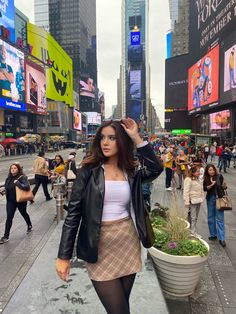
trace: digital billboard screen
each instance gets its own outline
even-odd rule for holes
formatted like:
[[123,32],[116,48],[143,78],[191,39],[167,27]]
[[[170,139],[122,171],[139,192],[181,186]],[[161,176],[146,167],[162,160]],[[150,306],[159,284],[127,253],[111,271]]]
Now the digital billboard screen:
[[2,97],[1,105],[14,109],[24,110],[23,106],[18,104],[25,102],[25,76],[24,55],[21,51],[12,46],[0,39],[0,97]]
[[165,67],[165,108],[181,108],[186,107],[187,109],[188,103],[188,71],[189,55],[183,55],[177,57],[171,58],[166,60]]
[[96,112],[88,112],[84,113],[87,115],[87,124],[101,125],[101,114]]
[[73,126],[75,130],[77,130],[81,131],[82,129],[82,120],[81,113],[78,111],[74,109],[73,112]]
[[142,62],[143,58],[143,49],[142,45],[134,45],[136,46],[129,45],[128,48],[128,61],[131,62]]
[[0,24],[4,26],[10,33],[10,40],[13,44],[15,41],[15,13],[14,0],[1,0],[0,2],[1,22]]
[[141,41],[141,35],[140,31],[134,31],[136,32],[131,32],[130,35],[130,39],[131,45],[140,45]]
[[44,69],[32,62],[28,61],[26,61],[26,96],[26,103],[30,106],[27,106],[27,111],[29,108],[29,111],[39,114],[47,114],[46,88],[46,77]]
[[[189,69],[188,74],[188,110],[192,112],[197,112],[201,110],[204,106],[209,105],[213,106],[218,105],[219,93],[219,45],[208,52],[208,53]],[[203,108],[206,109],[207,107]]]
[[221,81],[221,89],[220,98],[221,104],[227,104],[236,101],[236,31],[231,34],[231,35],[227,37],[221,45],[221,71],[223,79]]
[[27,34],[28,44],[32,46],[32,50],[31,54],[46,64],[50,64],[46,71],[46,83],[47,87],[46,94],[47,98],[57,101],[61,101],[67,104],[71,107],[73,107],[73,67],[72,60],[69,56],[51,35],[40,27],[27,22]]
[[224,110],[222,111],[210,114],[210,130],[222,130],[229,129],[230,127],[230,118],[231,120],[230,114],[230,110]]
[[93,79],[87,76],[81,76],[80,83],[80,94],[81,96],[85,96],[93,98],[95,98],[95,94],[96,88],[95,88]]
[[192,127],[192,119],[187,110],[181,110],[175,109],[177,110],[166,110],[165,113],[165,128],[167,132],[171,132],[174,129],[191,129]]
[[236,2],[233,0],[191,0],[189,2],[190,8],[189,12],[190,16],[189,19],[190,23],[189,27],[190,45],[190,53],[197,57],[201,56],[206,53],[208,49],[212,47],[212,44],[218,41],[222,41],[228,34],[235,30],[236,16]]
[[130,100],[127,104],[126,112],[127,116],[137,121],[139,121],[142,113],[142,102],[139,100]]
[[131,99],[140,99],[141,97],[141,70],[133,70],[131,71],[130,72],[130,95]]

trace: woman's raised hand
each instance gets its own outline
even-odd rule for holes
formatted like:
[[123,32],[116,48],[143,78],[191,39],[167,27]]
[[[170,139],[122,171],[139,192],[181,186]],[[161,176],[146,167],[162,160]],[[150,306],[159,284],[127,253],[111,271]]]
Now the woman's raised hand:
[[138,127],[136,122],[133,119],[129,118],[123,118],[121,121],[121,125],[122,125],[125,131],[128,135],[133,141],[136,145],[137,145],[143,142],[143,141],[140,136],[138,131]]

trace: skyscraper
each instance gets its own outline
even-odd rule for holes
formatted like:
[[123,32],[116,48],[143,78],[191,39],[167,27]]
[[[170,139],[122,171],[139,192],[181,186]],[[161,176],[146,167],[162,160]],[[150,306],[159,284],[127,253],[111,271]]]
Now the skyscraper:
[[34,0],[35,21],[35,24],[38,26],[42,27],[47,31],[49,31],[49,0]]
[[189,49],[189,0],[169,0],[170,14],[171,22],[172,40],[172,44],[171,57],[183,54],[188,53]]
[[[148,39],[148,27],[149,5],[149,1],[141,0],[122,0],[122,52],[121,81],[122,116],[128,115],[138,119],[141,115],[148,119],[150,96],[150,79]],[[134,46],[131,42],[131,32],[138,35],[140,31],[140,41],[137,46],[134,42]]]

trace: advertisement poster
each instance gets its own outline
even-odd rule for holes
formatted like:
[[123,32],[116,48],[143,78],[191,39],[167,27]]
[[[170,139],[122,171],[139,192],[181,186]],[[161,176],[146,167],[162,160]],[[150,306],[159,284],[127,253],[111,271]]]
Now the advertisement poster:
[[39,66],[35,64],[28,61],[26,63],[26,103],[30,105],[30,109],[35,113],[40,114],[47,114],[46,90],[46,76],[44,70]]
[[0,95],[3,99],[1,102],[1,106],[8,107],[14,109],[24,110],[20,103],[25,103],[25,83],[24,60],[24,54],[20,51],[14,47],[5,42],[0,39]]
[[141,70],[133,70],[131,71],[130,72],[130,95],[131,99],[140,99],[141,97]]
[[143,46],[141,45],[129,45],[128,48],[128,61],[131,62],[142,62],[143,58]]
[[236,89],[236,44],[229,48],[225,53],[224,60],[225,61],[224,66],[224,92],[226,92],[232,89]]
[[230,110],[225,110],[223,111],[222,111],[210,114],[210,129],[213,130],[222,130],[229,129],[230,127]]
[[208,53],[188,70],[188,110],[193,112],[201,110],[204,106],[212,104],[217,106],[219,95],[219,45],[218,45]]
[[15,15],[14,0],[0,0],[0,10],[1,14],[0,21],[0,25],[2,25],[7,29],[10,31],[10,41],[13,43],[15,43]]
[[30,23],[27,23],[27,32],[28,42],[32,47],[32,55],[39,59],[45,63],[50,65],[46,71],[46,84],[47,86],[46,97],[56,101],[61,101],[73,108],[73,69],[72,60],[69,56],[50,34],[39,27]]
[[137,121],[140,121],[140,119],[142,112],[142,104],[140,100],[132,100],[128,102],[126,110],[127,116]]
[[82,120],[81,113],[79,111],[75,110],[73,110],[73,127],[76,131],[77,130],[81,131],[82,129]]
[[85,96],[93,98],[95,98],[95,94],[96,88],[95,88],[93,79],[89,77],[83,76],[81,76],[80,85],[80,94],[81,96]]
[[87,112],[85,113],[87,116],[87,124],[90,124],[101,125],[101,114],[96,112]]

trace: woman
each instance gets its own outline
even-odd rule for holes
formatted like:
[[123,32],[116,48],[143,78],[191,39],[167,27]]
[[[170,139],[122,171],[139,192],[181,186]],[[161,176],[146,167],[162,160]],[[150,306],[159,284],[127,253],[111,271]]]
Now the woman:
[[184,183],[184,189],[183,194],[185,206],[190,212],[190,217],[191,233],[199,237],[199,236],[196,232],[196,226],[200,209],[202,203],[204,199],[204,195],[203,188],[202,184],[199,179],[200,175],[200,168],[197,166],[193,166],[189,171],[189,175],[185,178]]
[[173,153],[173,149],[171,146],[168,150],[168,153],[163,156],[164,166],[166,174],[166,178],[165,183],[166,189],[167,191],[171,191],[174,189],[171,186],[171,184],[173,176],[173,164],[174,158]]
[[[57,272],[61,279],[67,280],[70,268],[70,261],[78,228],[80,226],[77,244],[77,257],[86,261],[88,274],[103,305],[108,313],[129,314],[129,297],[137,272],[141,270],[140,241],[147,246],[147,231],[144,216],[144,205],[142,191],[142,183],[153,180],[161,174],[163,167],[156,157],[151,147],[147,142],[143,142],[139,135],[137,125],[131,118],[116,121],[106,122],[98,131],[95,137],[92,148],[92,155],[83,161],[74,184],[72,193],[68,208],[68,213],[63,227],[56,268]],[[137,151],[142,157],[144,167],[139,170],[135,169],[136,163],[133,154],[134,143],[137,147]],[[135,229],[134,222],[137,224]]]
[[68,157],[66,168],[66,175],[67,181],[71,181],[73,182],[76,177],[77,173],[76,162],[75,160],[76,154],[75,152],[71,152]]
[[56,155],[54,160],[53,165],[52,175],[54,174],[58,174],[64,172],[65,170],[65,163],[63,157],[60,155]]
[[177,166],[176,171],[178,175],[179,179],[179,187],[176,189],[182,189],[183,178],[184,180],[188,174],[188,166],[189,162],[188,157],[185,153],[184,150],[181,149],[178,155],[175,160],[176,166]]
[[24,219],[27,225],[27,233],[30,233],[32,230],[32,224],[29,216],[27,212],[27,202],[23,202],[19,203],[16,200],[16,186],[21,189],[27,191],[31,188],[30,187],[27,177],[23,174],[22,169],[20,165],[15,163],[10,166],[8,177],[5,182],[5,190],[7,203],[6,204],[7,218],[5,226],[5,230],[4,235],[0,240],[0,244],[3,244],[9,241],[9,237],[13,219],[17,208],[20,212]]
[[203,187],[207,194],[206,196],[208,213],[208,224],[210,235],[209,240],[215,240],[218,238],[219,242],[222,247],[226,247],[225,236],[224,213],[224,211],[216,209],[216,201],[217,197],[221,198],[225,194],[224,190],[226,189],[226,184],[225,184],[223,176],[218,174],[216,168],[213,164],[208,164],[205,169]]

